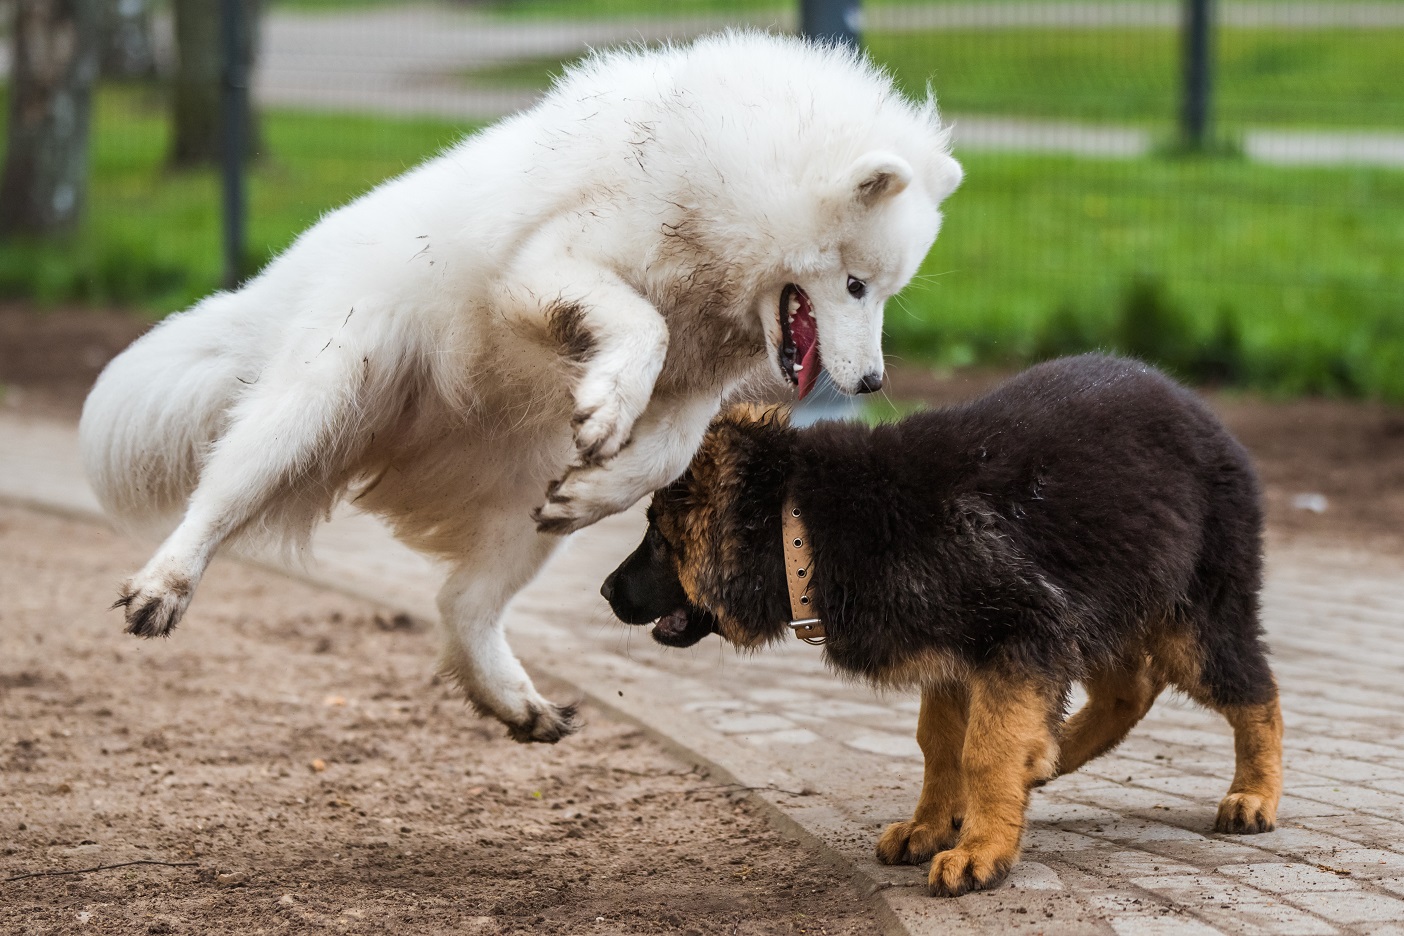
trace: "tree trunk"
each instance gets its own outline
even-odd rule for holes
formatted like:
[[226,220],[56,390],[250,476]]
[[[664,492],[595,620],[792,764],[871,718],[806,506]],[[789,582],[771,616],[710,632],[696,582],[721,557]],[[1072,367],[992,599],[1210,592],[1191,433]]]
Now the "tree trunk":
[[[185,167],[218,164],[221,148],[220,108],[225,56],[219,0],[173,0],[176,46],[176,73],[174,77],[173,100],[174,139],[171,160],[175,165]],[[243,0],[245,29],[238,45],[246,76],[252,74],[260,3],[256,0]],[[257,150],[258,132],[248,93],[244,88],[242,104],[247,156]]]
[[102,0],[103,18],[101,33],[100,64],[102,76],[120,79],[150,79],[156,76],[156,67],[149,0]]
[[17,0],[15,7],[8,141],[4,170],[0,180],[0,235],[54,236],[73,232],[83,214],[88,174],[88,145],[92,87],[98,71],[99,0]]

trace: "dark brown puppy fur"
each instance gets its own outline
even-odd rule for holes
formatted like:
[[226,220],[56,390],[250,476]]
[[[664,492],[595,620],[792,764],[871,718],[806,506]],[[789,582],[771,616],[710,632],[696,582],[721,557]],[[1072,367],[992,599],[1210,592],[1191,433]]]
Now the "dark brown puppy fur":
[[[813,549],[812,606],[828,632],[824,652],[832,666],[878,685],[922,687],[918,737],[926,762],[923,791],[912,820],[889,827],[878,842],[878,856],[889,863],[931,861],[932,892],[951,896],[1000,883],[1017,857],[1029,789],[1115,747],[1169,684],[1224,715],[1234,729],[1238,769],[1214,825],[1222,833],[1272,830],[1281,787],[1281,717],[1258,618],[1262,523],[1258,485],[1247,453],[1193,394],[1141,362],[1089,355],[1039,364],[976,401],[874,428],[827,422],[803,431],[789,426],[782,410],[735,409],[718,418],[687,474],[652,500],[646,539],[601,589],[621,618],[634,624],[660,619],[655,638],[685,646],[715,631],[738,646],[754,647],[786,637],[789,614],[781,545],[781,507],[788,496],[800,507]],[[1084,684],[1090,700],[1065,720],[1066,697],[1073,682]]]

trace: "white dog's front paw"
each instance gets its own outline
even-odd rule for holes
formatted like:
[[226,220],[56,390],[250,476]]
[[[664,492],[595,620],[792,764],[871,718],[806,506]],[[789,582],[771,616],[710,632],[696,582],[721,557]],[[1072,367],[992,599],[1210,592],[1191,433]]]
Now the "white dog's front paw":
[[629,443],[634,420],[623,412],[623,407],[617,397],[612,396],[596,401],[592,401],[582,396],[577,402],[577,408],[571,420],[577,456],[581,465],[590,466],[599,465],[613,458]]
[[613,476],[607,469],[576,466],[568,470],[564,478],[549,485],[546,492],[546,503],[534,511],[532,516],[540,533],[564,535],[581,529],[631,506],[635,498],[615,489]]
[[192,597],[195,583],[188,577],[177,573],[151,574],[144,571],[121,585],[119,598],[111,608],[123,607],[126,621],[126,632],[148,638],[168,635],[184,614]]

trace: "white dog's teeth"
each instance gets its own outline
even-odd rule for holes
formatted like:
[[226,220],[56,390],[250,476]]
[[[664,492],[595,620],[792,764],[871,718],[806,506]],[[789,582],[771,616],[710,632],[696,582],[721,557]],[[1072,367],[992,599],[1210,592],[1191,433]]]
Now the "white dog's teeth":
[[793,366],[792,370],[796,373],[803,371],[805,365],[797,364]]

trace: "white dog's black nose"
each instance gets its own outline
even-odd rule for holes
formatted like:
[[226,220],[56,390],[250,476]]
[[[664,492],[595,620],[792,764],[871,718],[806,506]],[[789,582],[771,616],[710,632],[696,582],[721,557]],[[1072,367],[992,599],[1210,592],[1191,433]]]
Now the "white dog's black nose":
[[875,392],[881,389],[883,385],[883,375],[880,373],[872,373],[864,376],[859,380],[858,393],[870,393]]

